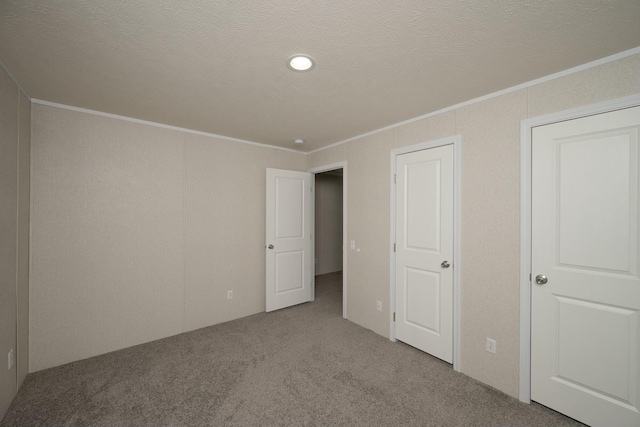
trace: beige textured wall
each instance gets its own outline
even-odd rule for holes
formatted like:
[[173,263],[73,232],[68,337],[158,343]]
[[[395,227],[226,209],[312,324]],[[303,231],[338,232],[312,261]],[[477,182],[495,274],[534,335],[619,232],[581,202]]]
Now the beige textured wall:
[[[266,167],[275,167],[276,155],[275,150],[224,141],[217,141],[204,136],[187,135],[186,230],[187,243],[186,250],[185,300],[186,331],[264,311],[265,303],[264,279],[265,275],[264,254],[265,224],[264,215],[265,209]],[[233,290],[234,298],[227,300],[227,290]]]
[[16,239],[17,233],[18,173],[19,101],[19,91],[5,72],[0,68],[0,237],[0,304],[0,416],[3,416],[16,392],[16,366],[8,371],[6,363],[7,355],[12,348],[15,352],[17,342],[16,333],[17,316],[16,305],[16,271],[17,249]]
[[421,119],[404,125],[400,127],[396,128],[395,143],[395,148],[401,148],[422,143],[427,141],[431,141],[452,136],[456,133],[456,111],[450,111],[438,115]]
[[[280,169],[299,171],[303,172],[307,171],[307,158],[306,154],[287,151],[281,150],[275,150],[276,160],[276,164],[275,168]],[[266,187],[266,181],[265,184]]]
[[[462,156],[461,333],[461,371],[514,397],[518,394],[519,356],[519,271],[520,123],[524,119],[602,101],[640,93],[640,54],[420,120],[308,155],[310,168],[347,160],[348,176],[347,200],[348,218],[348,240],[356,240],[361,252],[348,250],[348,319],[384,336],[389,337],[388,315],[389,293],[389,196],[389,150],[458,134],[462,136]],[[497,340],[497,355],[491,355],[484,350],[486,336]],[[376,311],[375,299],[383,301],[383,315]]]
[[325,166],[340,162],[346,160],[346,144],[342,144],[334,147],[319,151],[307,156],[308,166],[310,169],[318,167]]
[[[390,160],[389,153],[394,143],[394,131],[388,131],[373,135],[348,143],[346,149],[347,173],[347,242],[354,240],[359,251],[347,249],[347,315],[349,320],[366,327],[384,336],[389,337],[389,231],[390,211],[389,198]],[[382,312],[376,311],[376,303],[379,299],[382,303]]]
[[[28,274],[29,252],[29,187],[30,101],[20,91],[18,87],[0,67],[0,237],[0,316],[0,394],[0,418],[3,417],[25,375],[25,367],[28,362]],[[14,353],[14,365],[10,370],[7,366],[7,356],[12,349]]]
[[[526,118],[526,91],[518,91],[457,110],[457,133],[462,134],[462,241],[461,356],[462,372],[515,396],[518,388],[519,274],[519,200],[520,121]],[[494,355],[485,351],[486,337],[496,339],[498,352]]]
[[182,329],[184,262],[184,135],[175,131],[34,104],[32,136],[32,198],[31,341],[30,372],[179,333]]
[[634,55],[629,57],[537,85],[528,88],[528,117],[534,117],[555,112],[640,93],[640,55]]
[[343,194],[342,190],[343,182],[342,176],[323,174],[315,174],[315,229],[314,233],[315,253],[315,274],[320,275],[339,271],[343,269],[343,199]]
[[17,372],[18,388],[22,385],[29,371],[29,250],[30,228],[30,166],[31,154],[31,101],[22,93],[19,102],[19,136],[18,193],[19,197],[18,212],[18,253],[17,278],[18,282],[17,289],[18,316],[17,321]]
[[[48,106],[34,105],[32,121],[32,175],[31,372],[262,311],[264,307],[264,211],[266,167],[286,167],[306,170],[305,155],[265,148]],[[234,299],[228,302],[225,292],[234,289]]]

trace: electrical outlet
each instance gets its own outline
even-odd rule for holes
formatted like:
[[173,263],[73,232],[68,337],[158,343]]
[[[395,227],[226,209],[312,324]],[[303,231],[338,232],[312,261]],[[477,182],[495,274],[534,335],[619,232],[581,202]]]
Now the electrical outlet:
[[351,240],[350,243],[350,247],[353,251],[354,250],[356,249],[356,245],[354,240]]
[[382,311],[382,302],[380,301],[376,301],[376,307],[378,311]]
[[496,354],[496,347],[497,345],[495,340],[488,338],[486,340],[486,351],[492,353],[492,354]]
[[230,300],[233,298],[233,290],[228,290],[227,293],[227,299]]
[[8,369],[11,370],[14,364],[14,349],[11,349],[8,354]]

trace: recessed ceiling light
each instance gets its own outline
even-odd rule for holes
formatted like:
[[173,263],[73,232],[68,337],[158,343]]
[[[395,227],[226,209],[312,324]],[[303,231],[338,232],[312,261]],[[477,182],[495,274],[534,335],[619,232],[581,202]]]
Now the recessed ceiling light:
[[304,139],[298,138],[294,140],[294,144],[299,145],[305,144],[304,143]]
[[288,59],[287,66],[294,71],[308,71],[314,68],[315,64],[314,60],[310,56],[304,55],[294,55]]

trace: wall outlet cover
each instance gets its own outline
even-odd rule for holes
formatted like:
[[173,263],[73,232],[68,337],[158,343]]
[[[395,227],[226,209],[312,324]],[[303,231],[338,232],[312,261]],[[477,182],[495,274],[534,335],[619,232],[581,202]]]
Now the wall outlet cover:
[[486,351],[487,351],[493,354],[496,354],[496,350],[497,344],[495,340],[488,338],[487,337],[486,344]]

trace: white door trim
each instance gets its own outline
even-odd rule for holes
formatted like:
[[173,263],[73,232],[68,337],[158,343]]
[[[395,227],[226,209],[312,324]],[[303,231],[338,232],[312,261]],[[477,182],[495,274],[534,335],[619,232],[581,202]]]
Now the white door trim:
[[[342,248],[343,256],[343,307],[343,318],[347,319],[347,244],[347,161],[338,162],[309,169],[306,171],[314,175],[320,173],[338,169],[343,169],[343,244]],[[314,299],[315,293],[315,262],[312,262],[311,272],[312,270],[312,300]],[[312,238],[311,253],[312,260],[315,260],[315,231]],[[312,205],[311,209],[312,217],[312,223],[315,223],[315,196],[311,200]],[[312,184],[315,194],[315,179],[312,179]]]
[[608,112],[640,105],[640,94],[631,96],[528,119],[521,121],[521,173],[520,186],[521,190],[520,213],[520,327],[519,400],[526,403],[531,403],[531,283],[530,278],[531,266],[531,192],[532,178],[531,174],[532,146],[532,128],[559,122]]
[[396,240],[395,226],[396,216],[396,187],[394,183],[394,177],[396,173],[396,158],[400,155],[447,145],[453,145],[454,149],[454,214],[453,225],[454,231],[453,268],[453,370],[461,372],[460,352],[460,277],[462,261],[461,256],[460,210],[461,206],[461,150],[462,140],[460,134],[450,137],[439,139],[392,150],[390,154],[391,169],[390,182],[390,272],[390,340],[396,342],[395,323],[393,317],[396,307],[395,256],[393,245]]

